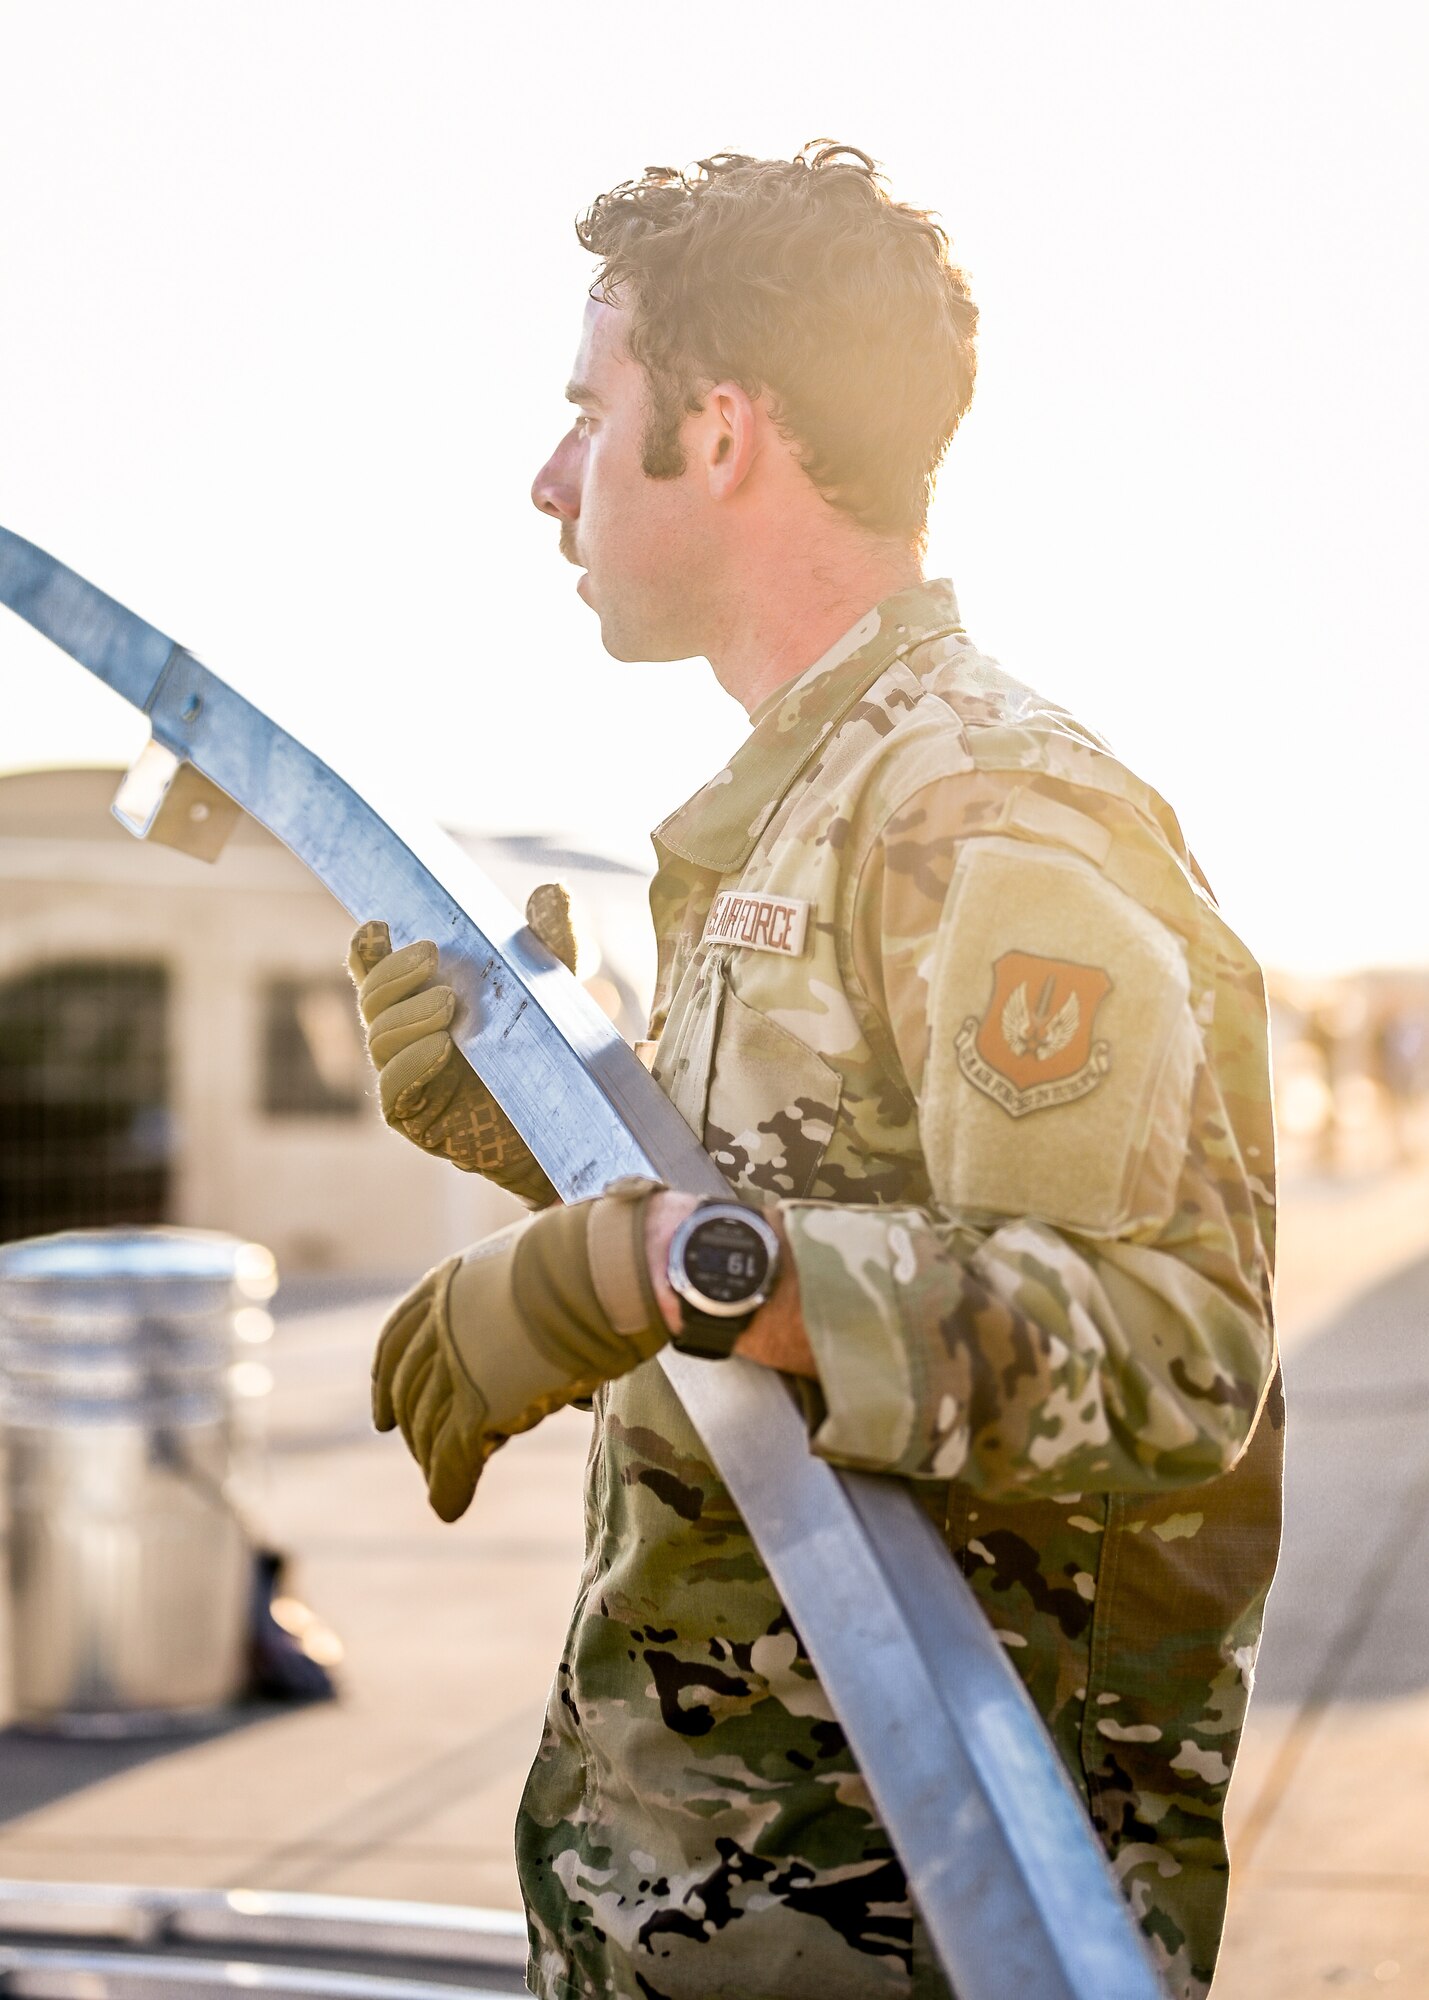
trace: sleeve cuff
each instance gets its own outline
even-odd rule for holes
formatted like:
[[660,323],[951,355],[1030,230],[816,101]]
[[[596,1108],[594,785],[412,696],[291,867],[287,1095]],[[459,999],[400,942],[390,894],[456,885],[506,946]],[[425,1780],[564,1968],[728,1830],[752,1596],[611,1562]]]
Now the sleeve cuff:
[[805,1330],[818,1367],[820,1395],[803,1399],[814,1452],[835,1463],[875,1471],[912,1471],[918,1459],[925,1370],[915,1335],[905,1320],[899,1289],[917,1270],[910,1212],[810,1202],[783,1202],[779,1211],[798,1277]]

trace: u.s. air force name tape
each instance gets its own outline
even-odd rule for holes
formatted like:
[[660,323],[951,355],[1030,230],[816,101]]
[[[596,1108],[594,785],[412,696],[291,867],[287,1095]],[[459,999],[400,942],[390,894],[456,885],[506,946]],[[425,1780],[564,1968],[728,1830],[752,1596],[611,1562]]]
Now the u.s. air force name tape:
[[803,952],[809,907],[808,901],[769,894],[726,890],[715,896],[703,934],[703,943],[721,943],[797,957]]

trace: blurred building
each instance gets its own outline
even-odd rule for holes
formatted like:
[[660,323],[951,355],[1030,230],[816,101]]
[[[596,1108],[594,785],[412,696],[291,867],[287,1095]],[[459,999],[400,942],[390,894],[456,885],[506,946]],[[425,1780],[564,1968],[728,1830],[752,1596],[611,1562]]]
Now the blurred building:
[[[484,1183],[424,1157],[380,1122],[344,962],[350,919],[313,877],[269,834],[246,816],[214,865],[134,840],[108,813],[120,772],[72,768],[0,776],[0,1240],[96,1223],[165,1222],[227,1230],[268,1244],[286,1271],[416,1272],[508,1218],[512,1206]],[[519,907],[538,880],[567,880],[589,928],[581,969],[592,992],[630,1038],[639,1034],[647,973],[640,962],[648,934],[644,877],[633,867],[537,838],[462,841]]]

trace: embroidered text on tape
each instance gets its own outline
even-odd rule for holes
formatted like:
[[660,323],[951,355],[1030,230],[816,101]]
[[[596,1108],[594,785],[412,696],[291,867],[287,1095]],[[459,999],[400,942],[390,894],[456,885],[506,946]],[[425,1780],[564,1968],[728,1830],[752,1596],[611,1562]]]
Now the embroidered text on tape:
[[726,890],[715,896],[703,933],[703,943],[729,943],[746,948],[797,956],[803,952],[809,907],[808,901],[769,894]]

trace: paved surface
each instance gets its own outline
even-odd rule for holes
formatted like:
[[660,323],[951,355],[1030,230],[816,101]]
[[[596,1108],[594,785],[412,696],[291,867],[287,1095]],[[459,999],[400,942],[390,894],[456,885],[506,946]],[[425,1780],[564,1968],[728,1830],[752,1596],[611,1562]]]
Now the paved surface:
[[[381,1295],[290,1293],[274,1344],[273,1452],[257,1510],[267,1535],[299,1556],[296,1587],[346,1641],[343,1700],[311,1708],[245,1711],[226,1729],[180,1745],[94,1746],[41,1742],[0,1730],[0,1877],[299,1889],[516,1906],[509,1833],[579,1567],[581,1471],[589,1423],[573,1413],[551,1420],[493,1460],[472,1515],[452,1530],[433,1519],[401,1446],[367,1430],[365,1376]],[[1268,1620],[1252,1723],[1231,1798],[1237,1878],[1217,2000],[1294,2000],[1338,1990],[1429,1996],[1429,1171],[1339,1183],[1298,1183],[1285,1202],[1282,1295],[1291,1414],[1290,1529]]]
[[[1290,1318],[1285,1366],[1288,1398],[1287,1532],[1270,1604],[1247,1740],[1232,1788],[1233,1894],[1216,2000],[1300,2000],[1315,1993],[1387,1992],[1417,2000],[1429,1995],[1429,1255],[1429,1181],[1415,1175],[1379,1191],[1321,1198],[1292,1219],[1290,1250],[1304,1262],[1339,1261],[1338,1301],[1327,1319],[1313,1314],[1313,1293]],[[1392,1274],[1358,1291],[1342,1275],[1373,1254],[1375,1226],[1389,1228]]]

